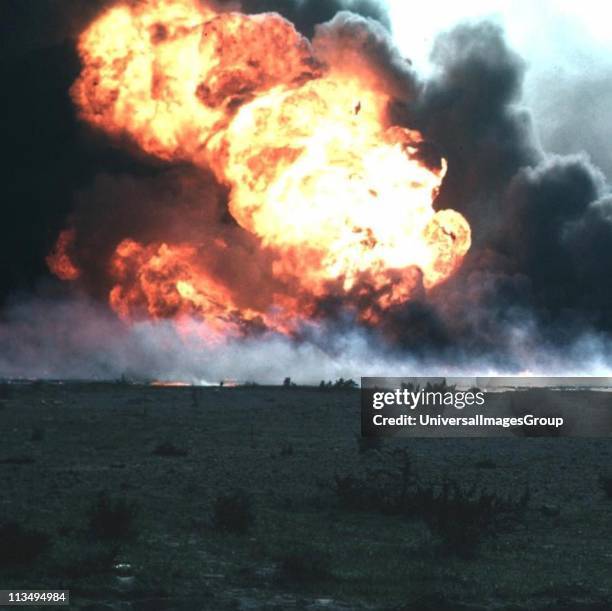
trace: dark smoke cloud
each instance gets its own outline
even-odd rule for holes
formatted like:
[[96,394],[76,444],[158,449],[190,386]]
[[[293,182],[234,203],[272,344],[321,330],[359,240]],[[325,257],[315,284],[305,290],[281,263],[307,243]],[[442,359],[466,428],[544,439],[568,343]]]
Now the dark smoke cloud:
[[313,41],[313,46],[316,56],[330,65],[337,67],[350,65],[352,69],[367,70],[371,75],[379,80],[381,89],[405,103],[414,99],[418,89],[417,76],[408,60],[401,55],[388,32],[378,21],[350,11],[340,11],[329,21],[316,26]]
[[118,244],[127,238],[146,244],[159,243],[176,244],[189,243],[198,247],[198,262],[224,285],[232,288],[237,305],[267,309],[270,305],[270,295],[280,288],[272,273],[273,260],[269,252],[262,248],[257,238],[240,227],[227,212],[227,191],[216,182],[212,176],[198,168],[177,166],[165,168],[153,176],[99,174],[90,186],[77,193],[75,209],[69,218],[69,226],[76,229],[76,240],[71,253],[83,273],[83,285],[89,295],[105,300],[114,281],[109,275],[108,264]]
[[[37,48],[44,48],[64,43],[67,39],[73,39],[104,9],[117,3],[119,0],[3,0],[0,27],[3,56],[24,54]],[[277,12],[295,24],[296,29],[308,37],[312,37],[316,25],[329,21],[339,12],[346,10],[375,20],[390,30],[390,20],[384,0],[207,0],[222,9],[237,10],[252,14],[267,12]]]
[[415,345],[426,346],[425,352],[436,357],[453,354],[459,359],[487,358],[501,368],[520,368],[530,352],[541,354],[543,347],[551,354],[579,344],[582,338],[612,332],[612,289],[606,279],[612,269],[612,206],[604,176],[584,154],[563,157],[541,150],[528,112],[520,106],[525,64],[506,44],[501,28],[489,23],[463,24],[438,38],[431,56],[436,70],[423,85],[419,99],[402,107],[406,123],[421,130],[450,165],[435,207],[460,209],[472,226],[474,243],[459,274],[419,300],[397,309],[383,324],[389,334],[399,338],[403,346],[412,351]]
[[612,292],[605,279],[612,267],[612,202],[607,195],[603,176],[584,155],[563,157],[548,155],[538,166],[522,170],[512,179],[505,193],[505,211],[503,225],[506,229],[498,240],[499,248],[512,263],[513,269],[529,277],[533,287],[534,306],[545,311],[546,315],[555,319],[571,320],[574,326],[579,322],[607,331],[611,329],[610,307],[612,300]]
[[609,67],[601,68],[596,66],[588,70],[581,71],[579,75],[571,76],[557,73],[543,76],[538,82],[532,84],[529,101],[534,104],[534,116],[537,121],[538,132],[546,149],[558,153],[577,153],[588,150],[593,162],[605,172],[609,180],[612,176],[612,149],[610,145],[612,138],[612,122],[607,119],[612,107],[612,71]]
[[0,60],[0,79],[4,92],[0,105],[0,131],[6,154],[1,165],[3,192],[2,220],[0,224],[0,308],[14,291],[33,290],[38,282],[48,274],[45,259],[75,204],[75,192],[92,182],[98,173],[128,173],[136,176],[151,175],[159,171],[159,166],[123,147],[92,134],[77,120],[69,89],[79,75],[80,67],[75,45],[77,35],[109,2],[105,0],[7,0],[2,6],[2,18],[0,22],[0,42],[2,49]]
[[506,183],[520,167],[536,162],[540,155],[533,137],[528,113],[514,106],[519,102],[525,66],[523,60],[508,47],[499,27],[489,23],[480,23],[460,26],[437,39],[432,54],[435,72],[425,84],[422,97],[415,111],[415,122],[427,137],[435,143],[448,161],[449,171],[443,185],[438,204],[440,208],[454,208],[464,213],[473,227],[476,239],[493,223],[501,204],[500,196]]
[[385,4],[379,0],[242,0],[241,5],[245,13],[278,12],[294,24],[297,30],[309,38],[313,36],[316,26],[331,20],[336,14],[342,11],[350,11],[355,14],[375,20],[390,30],[390,19]]
[[23,54],[39,48],[49,47],[62,44],[68,39],[72,39],[99,13],[101,9],[110,4],[110,0],[3,0],[0,27],[3,57]]

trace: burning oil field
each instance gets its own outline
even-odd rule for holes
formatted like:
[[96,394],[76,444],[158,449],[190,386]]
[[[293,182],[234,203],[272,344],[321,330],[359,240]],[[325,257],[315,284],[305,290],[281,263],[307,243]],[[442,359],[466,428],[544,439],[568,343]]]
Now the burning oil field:
[[[612,52],[603,3],[462,2],[418,3],[385,0],[5,0],[2,39],[4,178],[0,250],[0,607],[16,593],[70,591],[64,605],[79,611],[324,610],[594,611],[612,608],[610,565],[612,454],[606,438],[611,427],[612,295],[612,148]],[[434,397],[423,418],[411,415],[421,397]],[[487,439],[486,426],[502,420],[504,433]],[[410,437],[402,433],[412,417],[423,426]],[[517,376],[510,385],[490,376]]]
[[[7,197],[13,207],[5,225],[1,373],[4,377],[111,379],[126,375],[141,379],[167,378],[214,382],[226,377],[250,380],[262,374],[255,354],[275,363],[263,382],[276,382],[287,373],[308,383],[326,377],[377,374],[386,371],[459,373],[606,374],[610,347],[610,256],[612,217],[606,174],[610,160],[593,145],[601,170],[572,144],[564,154],[546,152],[541,142],[572,130],[561,109],[556,124],[548,111],[540,129],[521,99],[527,64],[509,45],[500,26],[488,21],[462,23],[436,37],[428,70],[419,70],[400,50],[400,23],[375,2],[248,2],[244,4],[191,0],[152,0],[135,2],[42,3],[39,14],[57,20],[58,34],[28,20],[26,8],[13,6],[17,25],[32,31],[21,40],[10,30],[6,79],[15,82],[15,107],[5,115],[16,162]],[[529,102],[541,110],[544,77],[527,83]],[[576,135],[593,128],[591,117],[573,118]],[[45,39],[59,39],[50,53],[39,51]]]

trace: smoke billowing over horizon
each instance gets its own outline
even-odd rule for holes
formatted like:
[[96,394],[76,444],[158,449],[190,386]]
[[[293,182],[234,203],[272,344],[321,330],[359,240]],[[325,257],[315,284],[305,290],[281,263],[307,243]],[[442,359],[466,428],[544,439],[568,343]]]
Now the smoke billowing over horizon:
[[[192,152],[179,137],[171,152],[160,151],[130,123],[108,134],[79,122],[67,92],[80,74],[78,62],[64,92],[74,128],[70,152],[59,161],[80,167],[59,177],[54,217],[32,251],[48,254],[61,230],[71,231],[65,250],[56,257],[56,274],[66,280],[62,287],[34,272],[29,283],[7,282],[6,301],[0,316],[0,377],[17,378],[169,379],[213,383],[225,378],[276,384],[288,375],[299,382],[366,375],[457,374],[608,375],[612,345],[612,199],[607,178],[584,153],[561,155],[542,150],[529,110],[522,106],[526,61],[508,45],[502,29],[489,21],[462,23],[439,35],[431,52],[432,72],[421,75],[403,58],[391,36],[392,23],[382,4],[368,0],[339,2],[245,0],[244,13],[279,11],[311,42],[292,41],[300,50],[298,64],[286,58],[285,73],[295,69],[295,91],[349,65],[359,73],[364,101],[371,90],[386,95],[385,121],[421,136],[410,143],[412,159],[419,164],[419,181],[441,175],[431,214],[452,210],[470,225],[471,248],[444,259],[457,240],[456,230],[443,226],[433,269],[407,264],[402,275],[379,267],[376,279],[359,267],[348,267],[338,277],[316,275],[310,269],[325,269],[326,260],[300,249],[302,242],[284,244],[235,200],[239,186],[200,141]],[[242,150],[240,138],[230,141],[234,114],[265,98],[276,85],[274,68],[265,68],[246,86],[236,89],[232,69],[220,74],[221,89],[200,89],[199,98],[215,110],[230,97],[228,139],[219,150]],[[72,37],[96,15],[72,2],[61,19]],[[170,271],[155,266],[168,254],[175,256]],[[14,266],[4,274],[19,279],[29,272]],[[236,10],[237,3],[217,2],[218,11]],[[368,115],[368,105],[359,101],[353,115]],[[295,308],[297,319],[279,314],[283,307]],[[108,111],[98,98],[94,104],[97,117]],[[368,190],[376,197],[385,186],[382,181]],[[217,303],[229,295],[232,307],[220,309]],[[153,280],[161,285],[153,298],[148,291]],[[279,260],[296,269],[279,273]],[[16,177],[27,181],[29,170],[20,170]],[[314,267],[298,267],[311,255]],[[239,23],[253,37],[249,23]],[[207,316],[217,321],[208,330]],[[180,298],[191,300],[186,310]]]

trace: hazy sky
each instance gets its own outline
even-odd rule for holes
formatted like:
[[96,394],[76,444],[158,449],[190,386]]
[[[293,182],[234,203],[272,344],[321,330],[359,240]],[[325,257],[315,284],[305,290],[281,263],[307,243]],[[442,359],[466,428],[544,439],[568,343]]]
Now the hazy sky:
[[397,41],[403,51],[421,67],[425,65],[428,53],[437,33],[462,20],[489,18],[503,25],[512,46],[522,53],[535,68],[540,68],[542,64],[562,66],[566,69],[580,71],[595,63],[606,63],[612,66],[612,37],[610,33],[610,24],[612,20],[612,6],[600,0],[555,0],[541,0],[537,2],[530,0],[463,0],[459,2],[440,1],[415,3],[404,0],[388,0]]
[[612,178],[612,36],[610,28],[612,21],[612,4],[599,0],[485,0],[414,2],[403,0],[388,0],[395,38],[403,53],[413,61],[420,72],[427,71],[429,53],[437,34],[462,21],[488,18],[503,26],[511,46],[526,60],[528,67],[525,85],[525,102],[533,111],[537,130],[546,149],[563,154],[586,150],[598,165]]

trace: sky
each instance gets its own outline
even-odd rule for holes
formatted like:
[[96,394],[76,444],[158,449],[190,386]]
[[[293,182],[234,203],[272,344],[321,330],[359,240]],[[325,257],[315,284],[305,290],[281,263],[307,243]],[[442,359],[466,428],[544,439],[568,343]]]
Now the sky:
[[[431,69],[428,58],[437,34],[463,21],[489,19],[502,26],[510,44],[525,60],[528,68],[524,88],[524,104],[532,110],[536,130],[546,150],[557,153],[571,153],[586,151],[612,181],[612,52],[612,37],[609,32],[612,21],[612,4],[598,0],[538,0],[468,0],[413,3],[405,0],[388,0],[394,37],[401,51],[411,59],[421,74]],[[576,129],[576,115],[580,115],[580,128]]]
[[580,2],[564,0],[534,2],[530,0],[464,0],[460,2],[411,3],[404,0],[388,0],[393,30],[398,44],[418,65],[424,66],[436,34],[463,20],[487,18],[495,21],[503,26],[510,42],[537,70],[541,69],[543,63],[569,70],[583,71],[592,63],[603,63],[612,64],[612,38],[609,31],[609,25],[612,18],[612,7],[608,3],[595,0],[584,0]]

